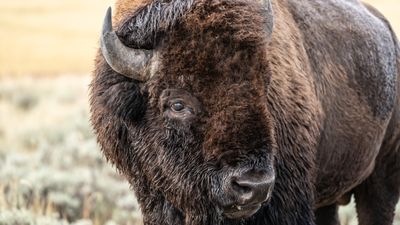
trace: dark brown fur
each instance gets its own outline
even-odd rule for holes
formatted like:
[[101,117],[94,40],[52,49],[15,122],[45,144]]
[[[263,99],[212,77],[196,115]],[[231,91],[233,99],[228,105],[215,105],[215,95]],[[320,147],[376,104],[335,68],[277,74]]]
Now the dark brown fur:
[[[265,25],[272,19],[267,17],[257,1],[243,0],[200,0],[180,5],[175,0],[159,2],[120,0],[117,4],[116,22],[118,36],[129,46],[157,49],[157,64],[150,80],[143,83],[129,79],[113,71],[99,54],[96,60],[96,68],[91,90],[91,119],[104,154],[129,180],[138,198],[146,225],[177,224],[266,224],[289,225],[304,224],[337,225],[337,203],[346,202],[354,192],[361,225],[377,224],[390,225],[400,190],[400,95],[398,43],[387,21],[368,5],[369,10],[355,0],[303,1],[291,0],[273,1],[275,23],[272,34]],[[215,198],[224,195],[219,184],[227,175],[243,168],[262,168],[277,173],[271,200],[251,218],[240,220],[231,220],[223,217]],[[193,107],[195,114],[181,119],[174,118],[166,109],[165,103],[171,95],[181,96]],[[164,16],[159,12],[168,8],[172,12],[180,12],[175,16]],[[140,24],[152,24],[138,28],[138,15],[142,15]]]

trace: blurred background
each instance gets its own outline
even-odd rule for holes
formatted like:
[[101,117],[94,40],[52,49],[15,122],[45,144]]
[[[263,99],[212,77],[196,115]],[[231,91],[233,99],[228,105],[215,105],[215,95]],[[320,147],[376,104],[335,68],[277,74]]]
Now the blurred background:
[[[104,159],[100,153],[90,126],[88,111],[88,88],[101,25],[106,8],[115,2],[104,0],[16,0],[10,1],[0,0],[0,225],[101,225],[141,225],[140,213],[134,196],[128,185]],[[366,0],[386,14],[400,37],[400,0]],[[340,209],[342,225],[356,225],[357,221],[353,204]],[[400,225],[400,213],[397,213],[395,225]]]

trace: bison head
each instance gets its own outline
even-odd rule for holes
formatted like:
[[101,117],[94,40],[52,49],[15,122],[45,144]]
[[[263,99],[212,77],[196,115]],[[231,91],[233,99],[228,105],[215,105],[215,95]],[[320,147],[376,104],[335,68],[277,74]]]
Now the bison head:
[[137,10],[133,15],[126,19],[113,32],[110,9],[105,19],[101,41],[101,52],[98,56],[91,92],[91,119],[103,151],[108,159],[129,179],[137,195],[146,221],[157,221],[156,210],[164,216],[163,224],[171,220],[189,224],[216,224],[223,220],[233,220],[253,216],[270,198],[275,181],[274,160],[275,145],[273,123],[267,105],[267,94],[269,79],[269,72],[267,60],[267,44],[272,31],[272,13],[270,1],[265,0],[261,3],[247,0],[237,0],[187,1],[173,0],[166,2],[156,1]]

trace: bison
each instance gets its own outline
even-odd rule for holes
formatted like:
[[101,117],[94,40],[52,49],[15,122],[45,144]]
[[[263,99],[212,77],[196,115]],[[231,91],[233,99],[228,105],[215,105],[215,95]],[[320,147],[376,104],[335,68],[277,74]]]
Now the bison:
[[389,23],[375,8],[355,0],[118,0],[113,20],[109,9],[104,22],[91,89],[91,119],[98,141],[105,156],[129,181],[138,199],[145,225],[236,225],[257,224],[280,225],[338,225],[338,205],[347,203],[354,194],[360,225],[389,225],[393,223],[394,212],[400,190],[400,46]]

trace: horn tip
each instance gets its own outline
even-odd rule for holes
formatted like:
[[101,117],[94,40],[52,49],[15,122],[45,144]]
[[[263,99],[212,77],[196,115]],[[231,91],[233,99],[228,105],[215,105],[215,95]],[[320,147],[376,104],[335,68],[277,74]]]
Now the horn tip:
[[103,36],[106,32],[107,33],[112,31],[112,8],[110,7],[108,7],[104,21],[103,26]]

